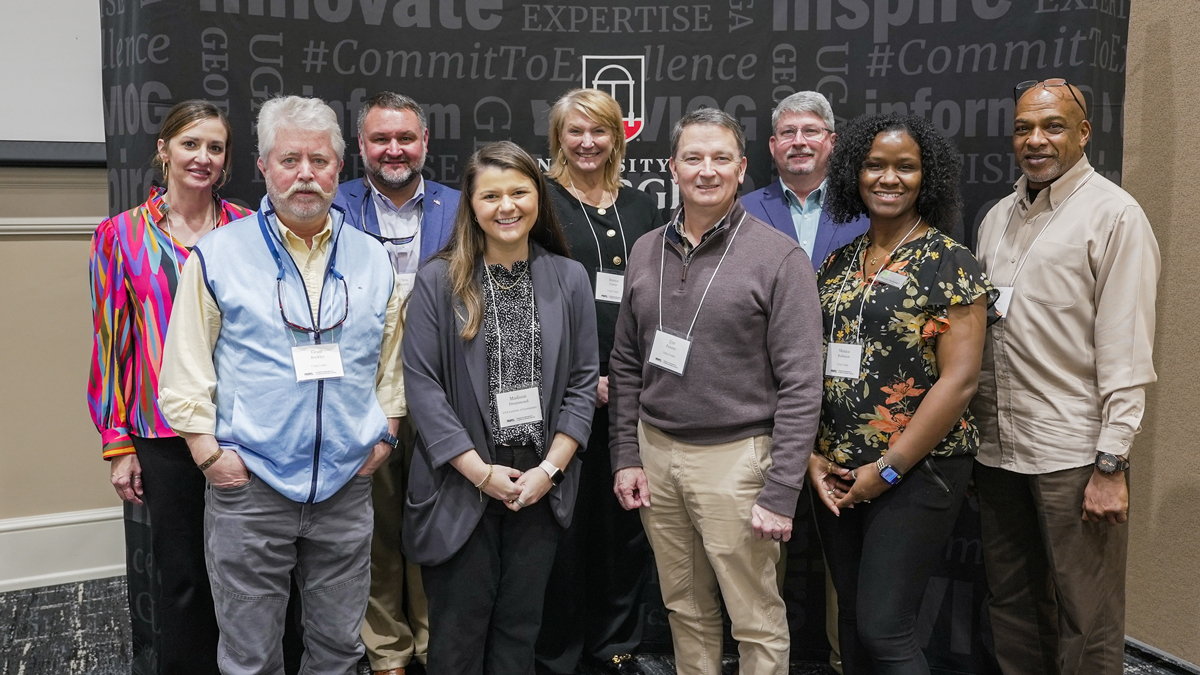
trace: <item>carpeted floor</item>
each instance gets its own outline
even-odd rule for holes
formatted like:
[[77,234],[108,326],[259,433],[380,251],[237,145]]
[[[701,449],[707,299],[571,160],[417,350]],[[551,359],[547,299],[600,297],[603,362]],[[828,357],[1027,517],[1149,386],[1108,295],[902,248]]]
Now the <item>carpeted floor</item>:
[[[125,580],[122,576],[100,580],[0,594],[0,675],[129,675],[131,651]],[[1150,655],[1126,650],[1125,675],[1194,675]],[[638,663],[644,675],[671,675],[675,672],[672,659],[660,656],[639,656]],[[823,664],[792,663],[791,675],[827,675],[834,672]],[[581,668],[578,675],[600,675],[607,671],[595,666]],[[723,671],[736,674],[736,660],[727,659]],[[364,664],[359,673],[369,673]]]

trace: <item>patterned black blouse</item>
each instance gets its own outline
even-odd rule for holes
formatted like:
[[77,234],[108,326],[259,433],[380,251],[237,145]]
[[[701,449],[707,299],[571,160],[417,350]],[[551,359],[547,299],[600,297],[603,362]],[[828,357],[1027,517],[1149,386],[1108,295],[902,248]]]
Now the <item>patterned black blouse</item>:
[[[817,450],[828,459],[850,469],[876,461],[899,438],[927,392],[938,381],[937,339],[949,327],[948,308],[952,305],[968,305],[987,293],[989,308],[999,295],[970,251],[946,235],[930,227],[925,234],[900,247],[886,269],[905,275],[903,284],[898,288],[877,280],[864,306],[863,293],[869,279],[864,280],[862,259],[870,242],[866,233],[828,257],[821,269],[818,283],[824,318],[824,340],[827,350],[831,329],[835,343],[857,343],[859,309],[863,306],[861,331],[862,357],[860,378],[825,377],[822,415],[817,438]],[[968,409],[944,440],[933,449],[931,456],[975,455],[980,438],[973,416]]]
[[493,441],[497,445],[534,445],[540,454],[544,453],[544,427],[542,421],[520,424],[505,428],[500,427],[496,399],[497,392],[525,388],[531,386],[541,389],[541,337],[540,324],[534,299],[531,272],[527,261],[516,261],[511,271],[499,264],[488,265],[483,275],[482,290],[485,309],[484,320],[481,330],[485,332],[489,377],[490,415]]

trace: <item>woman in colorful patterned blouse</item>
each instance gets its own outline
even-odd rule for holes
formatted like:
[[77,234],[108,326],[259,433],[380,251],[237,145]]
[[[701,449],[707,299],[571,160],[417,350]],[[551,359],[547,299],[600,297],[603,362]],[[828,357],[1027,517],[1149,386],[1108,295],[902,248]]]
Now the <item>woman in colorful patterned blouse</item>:
[[150,513],[152,549],[162,594],[155,602],[157,631],[153,651],[159,656],[159,673],[217,673],[216,652],[218,634],[203,554],[204,477],[193,463],[185,442],[171,431],[156,404],[162,349],[179,273],[194,243],[211,230],[251,212],[219,199],[214,191],[228,180],[231,128],[223,113],[211,103],[194,99],[174,106],[162,123],[153,164],[161,173],[166,189],[153,188],[145,203],[102,222],[94,235],[90,264],[95,339],[87,396],[92,417],[102,436],[103,457],[111,462],[111,481],[122,500],[145,505]]
[[968,484],[979,433],[966,406],[977,387],[989,306],[998,294],[969,250],[947,235],[961,220],[959,188],[962,160],[952,143],[923,118],[885,115],[856,118],[839,136],[829,166],[830,190],[824,207],[842,224],[865,212],[870,218],[870,230],[829,257],[819,279],[826,340],[826,368],[822,420],[808,474],[819,503],[815,511],[826,557],[838,595],[840,643],[845,675],[868,673],[929,674],[928,666],[915,637],[916,615],[937,555],[952,529]]

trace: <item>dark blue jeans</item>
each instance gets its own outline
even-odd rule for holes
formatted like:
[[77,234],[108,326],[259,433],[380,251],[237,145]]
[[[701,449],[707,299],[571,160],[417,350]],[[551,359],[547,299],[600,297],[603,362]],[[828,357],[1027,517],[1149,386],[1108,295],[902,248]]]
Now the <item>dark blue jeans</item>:
[[957,519],[972,471],[973,459],[968,456],[949,458],[927,458],[917,465],[900,482],[869,503],[862,503],[835,516],[814,496],[814,510],[825,554],[838,595],[839,633],[844,675],[929,675],[929,667],[915,637],[916,619],[928,580]]

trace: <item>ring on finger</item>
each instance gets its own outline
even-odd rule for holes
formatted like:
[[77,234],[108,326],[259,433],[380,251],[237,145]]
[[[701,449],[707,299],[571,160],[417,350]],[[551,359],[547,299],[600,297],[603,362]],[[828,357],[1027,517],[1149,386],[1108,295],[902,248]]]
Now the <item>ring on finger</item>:
[[517,500],[514,500],[518,508],[523,508],[527,505],[519,498],[515,499]]

